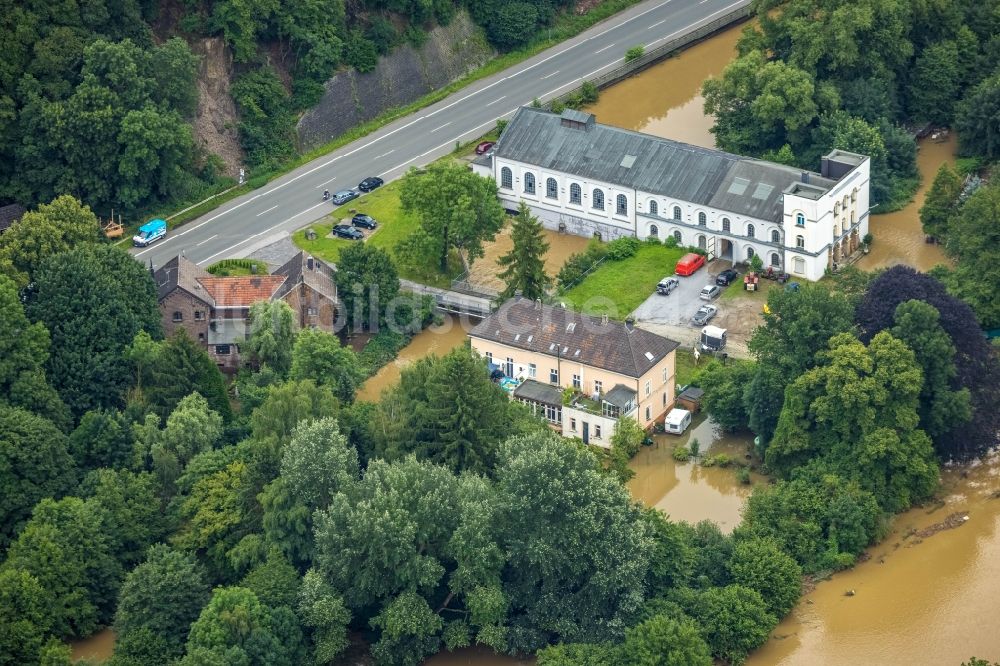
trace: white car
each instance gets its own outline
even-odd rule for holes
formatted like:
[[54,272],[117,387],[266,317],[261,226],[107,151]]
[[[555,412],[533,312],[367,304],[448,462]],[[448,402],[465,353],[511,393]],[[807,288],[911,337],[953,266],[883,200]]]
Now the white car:
[[717,297],[721,292],[721,288],[716,285],[707,285],[700,291],[699,298],[703,300],[711,300]]

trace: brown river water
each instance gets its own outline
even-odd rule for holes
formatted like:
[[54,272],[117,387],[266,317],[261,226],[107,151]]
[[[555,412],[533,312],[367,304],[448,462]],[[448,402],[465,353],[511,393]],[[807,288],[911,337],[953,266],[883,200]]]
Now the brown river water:
[[[944,471],[940,505],[917,508],[895,518],[892,532],[881,544],[869,550],[870,559],[815,586],[747,663],[754,666],[926,664],[956,666],[973,655],[1000,661],[1000,623],[995,619],[1000,606],[1000,461],[996,455],[984,464]],[[723,32],[601,93],[601,100],[589,109],[599,121],[712,148],[711,119],[703,114],[700,87],[706,77],[719,74],[732,57],[741,27]],[[736,527],[749,487],[738,484],[733,470],[675,463],[669,454],[674,446],[696,436],[704,452],[725,452],[740,459],[747,442],[722,435],[709,421],[702,420],[681,438],[659,436],[656,446],[642,450],[630,465],[638,474],[627,484],[635,497],[681,521],[715,520],[726,533]],[[917,213],[925,190],[942,162],[954,159],[954,139],[944,143],[922,142],[918,160],[924,184],[913,203],[897,213],[873,217],[871,227],[875,240],[871,252],[859,265],[867,269],[905,263],[925,270],[944,260],[938,247],[924,244]],[[377,400],[382,390],[398,381],[400,369],[429,353],[444,354],[465,341],[465,333],[458,320],[449,318],[443,327],[421,332],[395,361],[364,383],[358,399]],[[426,661],[426,666],[525,666],[535,662],[496,655],[481,647],[440,654]],[[108,630],[73,644],[73,657],[109,658],[115,634]],[[581,249],[587,240],[550,234],[549,272],[555,272],[567,256]],[[958,527],[922,537],[919,533],[958,512],[970,518]],[[478,262],[483,273],[509,247],[509,238],[499,237],[487,250],[487,257]]]

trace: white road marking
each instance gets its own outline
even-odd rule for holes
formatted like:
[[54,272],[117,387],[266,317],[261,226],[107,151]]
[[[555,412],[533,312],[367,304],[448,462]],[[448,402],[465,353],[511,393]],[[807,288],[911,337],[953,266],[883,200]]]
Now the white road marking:
[[387,152],[380,155],[374,158],[375,159],[380,159],[387,156],[392,153],[395,152],[395,148]]
[[195,247],[197,247],[217,237],[219,235],[217,234],[216,234],[198,243],[197,243]]
[[274,210],[279,206],[276,205],[256,215],[256,217],[259,217],[265,214]]
[[660,21],[649,26],[648,25],[648,29],[651,29],[656,27],[666,22],[666,19]]
[[560,69],[555,71],[545,76],[540,77],[540,80],[544,80],[553,76],[559,73]]
[[503,96],[499,98],[490,102],[483,106],[487,107],[492,105],[506,98],[506,96]]
[[387,174],[400,168],[403,167],[417,159],[417,157],[414,157],[392,168],[385,172]]
[[221,251],[214,254],[198,263],[199,266],[207,263],[218,256],[224,254],[258,236],[265,234],[278,228],[296,218],[313,210],[318,207],[325,205],[326,202],[321,202],[294,215],[265,230],[246,238],[231,246]]
[[[526,72],[581,45],[604,35],[669,4],[673,0],[667,0],[654,6],[606,29],[539,60],[515,72],[464,96],[455,101],[422,116],[416,117],[412,120],[369,141],[348,152],[332,158],[284,181],[264,192],[256,194],[245,201],[218,213],[195,225],[190,226],[179,232],[168,237],[161,242],[133,255],[138,257],[153,249],[157,249],[167,243],[207,224],[222,216],[232,212],[261,197],[272,193],[343,158],[348,157],[406,129],[419,122],[489,89],[502,82]],[[739,0],[690,25],[654,42],[663,41],[734,7],[745,4],[745,0]],[[418,158],[413,158],[390,170],[398,169]],[[515,112],[516,108],[498,117],[501,118]],[[488,125],[495,120],[479,126]],[[618,60],[608,65],[617,64]],[[556,91],[567,86],[560,86]],[[594,71],[599,71],[607,66]]]
[[593,53],[598,54],[611,48],[614,46],[614,43],[611,44],[598,50]]
[[429,131],[429,133],[433,133],[448,126],[449,125],[454,121],[450,121],[446,123]]

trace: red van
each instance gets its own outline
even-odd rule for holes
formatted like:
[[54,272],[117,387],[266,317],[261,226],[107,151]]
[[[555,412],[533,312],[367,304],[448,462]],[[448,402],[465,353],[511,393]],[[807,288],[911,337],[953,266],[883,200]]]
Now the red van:
[[675,269],[675,274],[682,276],[690,276],[705,264],[705,257],[696,253],[688,253],[681,258],[677,263]]

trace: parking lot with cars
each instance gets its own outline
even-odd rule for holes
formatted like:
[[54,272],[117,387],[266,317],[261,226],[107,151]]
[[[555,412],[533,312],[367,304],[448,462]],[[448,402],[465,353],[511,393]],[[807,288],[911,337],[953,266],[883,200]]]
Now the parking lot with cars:
[[[723,297],[715,297],[705,300],[700,297],[705,287],[716,285],[718,276],[731,267],[728,261],[714,261],[700,268],[688,277],[672,275],[669,267],[665,267],[664,278],[671,277],[677,284],[671,287],[667,295],[654,292],[631,314],[638,326],[678,341],[691,350],[698,342],[701,329],[706,324],[728,329],[727,353],[740,356],[747,356],[746,343],[755,327],[762,322],[763,294],[752,295],[741,291],[737,294],[730,293]],[[738,274],[734,277],[729,273],[723,281],[742,284],[743,276],[741,270],[737,269]],[[716,310],[709,317],[696,317],[703,307]],[[771,281],[761,280],[762,288],[769,289],[775,284]],[[739,290],[741,286],[725,287],[720,285],[720,291]]]

